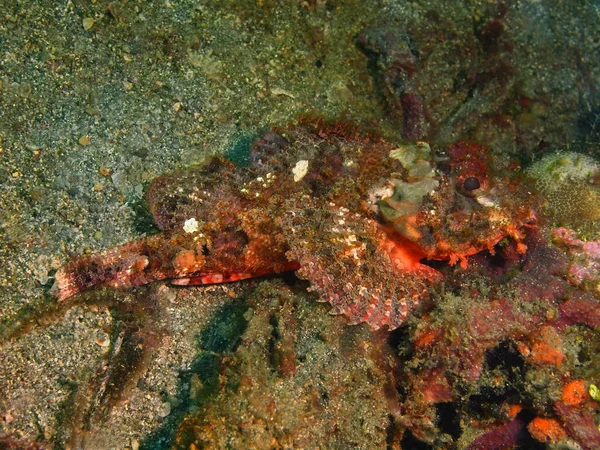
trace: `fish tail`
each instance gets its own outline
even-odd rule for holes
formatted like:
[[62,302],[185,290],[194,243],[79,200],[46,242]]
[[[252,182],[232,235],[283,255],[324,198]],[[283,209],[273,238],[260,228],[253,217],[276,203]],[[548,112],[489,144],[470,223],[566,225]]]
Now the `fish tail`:
[[209,245],[208,240],[183,233],[163,234],[151,236],[96,254],[89,255],[74,261],[58,271],[55,276],[54,291],[60,302],[78,293],[94,287],[103,286],[122,289],[143,285],[155,281],[170,279],[177,285],[190,285],[213,284],[229,282],[297,269],[299,264],[287,260],[284,250],[270,247],[259,239],[240,246],[238,242],[227,236],[221,236],[219,245]]
[[125,244],[100,253],[82,257],[62,267],[55,275],[55,282],[53,290],[60,302],[76,294],[97,286],[106,286],[116,288],[127,288],[142,285],[162,278],[161,273],[157,249],[152,245],[156,239],[151,237]]

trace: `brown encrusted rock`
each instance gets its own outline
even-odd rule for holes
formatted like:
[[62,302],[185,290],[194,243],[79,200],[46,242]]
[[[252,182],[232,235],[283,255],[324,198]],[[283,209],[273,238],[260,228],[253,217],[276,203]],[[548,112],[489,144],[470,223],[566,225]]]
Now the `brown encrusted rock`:
[[385,341],[388,333],[374,332],[368,327],[348,327],[327,313],[327,308],[309,300],[307,294],[301,291],[295,293],[278,280],[261,283],[248,300],[251,309],[244,315],[249,321],[239,345],[233,353],[226,356],[221,365],[219,392],[201,410],[188,416],[179,426],[174,448],[181,449],[210,447],[215,448],[363,448],[386,449],[391,410],[397,402],[393,372],[395,362],[392,351]]

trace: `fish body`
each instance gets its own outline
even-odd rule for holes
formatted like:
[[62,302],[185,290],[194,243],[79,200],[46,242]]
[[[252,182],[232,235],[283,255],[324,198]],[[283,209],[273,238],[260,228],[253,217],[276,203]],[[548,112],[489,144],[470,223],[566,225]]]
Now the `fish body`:
[[327,127],[320,124],[268,132],[253,146],[248,167],[236,167],[226,159],[215,157],[200,166],[157,178],[147,191],[150,211],[163,232],[70,262],[56,274],[57,297],[62,301],[81,291],[98,286],[126,288],[167,279],[178,285],[212,284],[295,270],[298,276],[310,282],[310,289],[332,305],[332,313],[346,315],[351,323],[367,322],[374,328],[397,328],[421,300],[427,297],[430,287],[443,279],[439,272],[420,261],[428,258],[466,265],[468,255],[492,248],[507,235],[517,241],[520,252],[525,252],[523,228],[535,222],[536,197],[523,187],[518,178],[490,173],[487,150],[480,146],[461,142],[450,147],[444,161],[436,161],[429,145],[422,143],[400,147],[337,125]]

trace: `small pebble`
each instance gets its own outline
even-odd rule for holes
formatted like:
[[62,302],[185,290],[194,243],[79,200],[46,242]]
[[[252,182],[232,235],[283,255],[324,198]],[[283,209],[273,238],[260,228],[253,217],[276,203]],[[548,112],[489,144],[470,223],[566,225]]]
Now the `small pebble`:
[[159,417],[163,418],[168,416],[171,412],[171,404],[167,401],[168,402],[164,402],[161,406],[161,410],[158,413]]
[[87,17],[89,18],[84,18],[82,21],[82,23],[84,30],[88,31],[89,30],[92,28],[95,22],[93,18],[91,18]]
[[104,348],[109,347],[111,342],[109,337],[105,337],[107,338],[100,339],[96,339],[95,342],[98,345]]

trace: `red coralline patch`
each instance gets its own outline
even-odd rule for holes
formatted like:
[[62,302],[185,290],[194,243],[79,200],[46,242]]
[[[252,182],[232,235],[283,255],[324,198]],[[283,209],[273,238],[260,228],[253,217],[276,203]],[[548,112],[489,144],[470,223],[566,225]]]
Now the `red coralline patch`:
[[476,438],[467,448],[467,450],[506,450],[514,448],[518,444],[526,425],[525,421],[519,416],[511,420],[484,433]]
[[422,394],[424,403],[432,405],[436,403],[449,402],[455,399],[451,391],[450,386],[443,370],[438,368],[432,370],[428,373],[424,373],[422,379]]
[[[440,327],[434,328],[425,327],[427,328],[420,327],[422,328],[417,329],[414,335],[413,339],[413,343],[415,350],[419,351],[420,350],[425,349],[436,342],[438,342],[442,336],[444,330]],[[423,321],[423,325],[425,325],[427,321]]]
[[[491,301],[483,300],[481,305],[473,305],[465,315],[465,329],[458,334],[457,341],[446,350],[461,363],[452,365],[454,372],[464,380],[472,383],[478,381],[484,369],[485,358],[487,353],[502,342],[510,339],[517,342],[525,336],[529,330],[537,330],[542,320],[534,315],[528,314],[521,310],[510,300],[498,298]],[[478,295],[475,299],[482,299]],[[491,316],[495,320],[490,320]]]
[[547,364],[557,366],[555,367],[560,368],[565,358],[565,357],[562,347],[563,346],[561,337],[553,327],[547,326],[541,329],[539,334],[534,337],[534,341],[531,346],[531,350],[528,356],[529,360],[534,363],[543,365]]
[[567,300],[560,305],[561,321],[569,325],[577,323],[584,324],[592,328],[599,327],[600,325],[600,303],[597,298],[588,293],[575,292],[569,300]]
[[600,276],[600,240],[592,241],[585,241],[577,238],[575,231],[563,227],[552,230],[552,234],[557,244],[567,250],[571,257],[571,263],[569,269],[570,280],[576,285],[580,285],[586,282],[596,283]]
[[594,450],[600,448],[600,432],[597,427],[592,413],[588,407],[581,405],[572,405],[560,401],[555,403],[554,408],[560,419],[568,435],[576,440],[584,450]]
[[554,443],[559,441],[566,435],[565,431],[556,419],[550,418],[535,417],[528,425],[527,428],[530,434],[537,440],[544,443],[548,442],[552,442]]
[[562,398],[562,402],[567,405],[572,406],[581,404],[587,397],[587,392],[585,384],[582,380],[574,380],[567,383],[563,389]]

